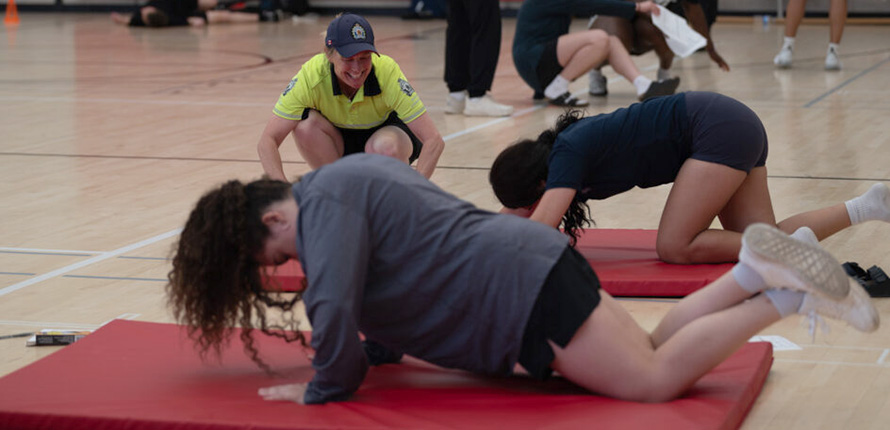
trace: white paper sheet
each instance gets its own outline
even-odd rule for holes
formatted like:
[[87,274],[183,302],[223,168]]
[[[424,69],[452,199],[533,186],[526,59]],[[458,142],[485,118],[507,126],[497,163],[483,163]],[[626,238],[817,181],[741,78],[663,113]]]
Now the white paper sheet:
[[667,9],[662,6],[658,6],[660,10],[659,16],[652,15],[652,21],[654,25],[660,29],[665,36],[666,41],[671,50],[678,56],[682,58],[690,55],[707,44],[707,40],[689,26],[685,19]]

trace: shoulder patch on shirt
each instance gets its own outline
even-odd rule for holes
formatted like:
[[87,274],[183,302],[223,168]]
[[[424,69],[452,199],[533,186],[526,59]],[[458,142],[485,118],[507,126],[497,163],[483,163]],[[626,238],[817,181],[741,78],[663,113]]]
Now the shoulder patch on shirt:
[[298,79],[295,76],[289,83],[283,92],[282,95],[283,96],[287,95],[289,91],[293,89],[293,88],[297,82]]
[[399,77],[398,82],[398,83],[402,92],[409,96],[409,97],[413,95],[415,91],[414,90],[412,86],[405,80]]

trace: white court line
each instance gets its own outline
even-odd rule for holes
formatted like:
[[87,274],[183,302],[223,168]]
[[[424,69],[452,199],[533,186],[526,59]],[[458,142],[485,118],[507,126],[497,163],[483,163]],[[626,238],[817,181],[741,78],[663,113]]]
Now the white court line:
[[154,243],[179,234],[183,230],[179,228],[145,240],[140,242],[123,247],[113,251],[102,253],[101,254],[83,261],[69,265],[42,275],[11,285],[0,290],[0,296],[2,296],[26,287],[58,276],[119,255]]
[[90,251],[68,250],[45,249],[27,248],[0,247],[0,252],[4,251],[7,252],[24,252],[39,253],[62,254],[100,254],[102,251]]
[[47,327],[73,329],[94,329],[98,326],[94,324],[78,324],[54,322],[38,321],[23,321],[6,320],[0,321],[0,325],[15,326]]
[[271,103],[249,102],[224,102],[202,101],[189,101],[155,100],[122,99],[110,98],[91,98],[69,97],[45,97],[23,96],[0,96],[0,101],[35,101],[53,103],[63,102],[92,103],[130,104],[167,105],[184,105],[207,106],[255,107],[269,107]]
[[890,349],[884,349],[881,355],[877,361],[877,364],[885,364],[885,361],[888,355],[890,355]]
[[6,320],[0,320],[0,325],[15,326],[40,327],[47,328],[47,327],[67,329],[83,329],[94,330],[107,324],[115,320],[121,319],[126,320],[132,320],[139,317],[142,314],[130,313],[125,313],[99,324],[87,324],[67,323],[40,321],[28,321]]

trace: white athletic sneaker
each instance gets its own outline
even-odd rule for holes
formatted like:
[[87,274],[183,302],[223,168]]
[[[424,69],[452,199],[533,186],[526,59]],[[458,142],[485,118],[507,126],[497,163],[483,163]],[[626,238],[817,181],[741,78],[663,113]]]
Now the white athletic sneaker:
[[817,315],[844,321],[856,329],[863,332],[871,332],[876,330],[880,324],[879,314],[865,289],[851,278],[849,278],[849,293],[842,300],[833,300],[807,293],[804,298],[798,313],[809,316],[814,321]]
[[476,98],[471,98],[466,102],[464,111],[462,112],[467,116],[488,116],[495,117],[508,116],[512,114],[514,110],[512,106],[498,103],[494,101],[492,97],[488,94],[484,95],[484,96]]
[[591,70],[588,74],[589,80],[589,94],[591,95],[600,97],[608,95],[607,80],[605,76],[595,70]]
[[790,68],[792,64],[792,48],[788,47],[783,47],[780,51],[774,58],[774,63],[777,67],[782,68]]
[[760,275],[768,286],[775,288],[784,288],[804,292],[817,297],[832,300],[840,300],[846,298],[850,289],[850,280],[837,260],[826,251],[815,245],[796,240],[777,229],[766,224],[759,223],[748,226],[743,235],[739,261],[749,266]]
[[462,114],[464,111],[467,97],[460,99],[454,96],[449,93],[446,100],[445,114]]
[[825,70],[841,70],[841,63],[839,60],[837,52],[833,47],[829,47],[826,55],[825,62]]

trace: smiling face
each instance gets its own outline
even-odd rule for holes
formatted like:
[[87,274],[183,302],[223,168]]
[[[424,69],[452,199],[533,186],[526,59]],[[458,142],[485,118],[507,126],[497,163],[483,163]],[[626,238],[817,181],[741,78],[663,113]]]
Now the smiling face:
[[345,58],[335,51],[337,50],[331,50],[328,54],[328,58],[334,67],[334,71],[343,92],[350,96],[354,95],[357,90],[363,85],[370,73],[372,65],[372,51],[363,51],[351,57]]

